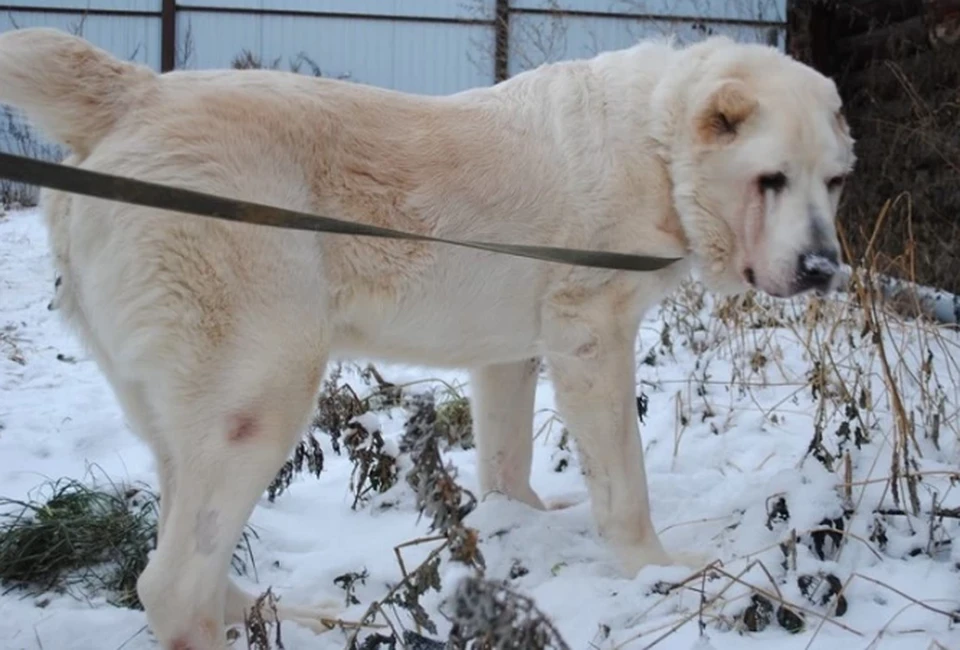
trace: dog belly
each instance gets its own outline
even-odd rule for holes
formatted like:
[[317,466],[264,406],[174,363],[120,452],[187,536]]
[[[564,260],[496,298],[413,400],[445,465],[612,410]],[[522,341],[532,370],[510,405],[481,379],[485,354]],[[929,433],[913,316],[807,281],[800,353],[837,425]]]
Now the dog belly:
[[501,297],[497,300],[467,300],[433,294],[432,300],[404,300],[390,308],[365,309],[338,328],[335,338],[334,353],[365,357],[375,357],[386,361],[428,365],[436,367],[472,367],[527,358],[538,354],[539,324],[538,310],[534,301],[515,302],[520,296]]
[[348,303],[333,301],[335,329],[333,353],[378,358],[387,361],[445,367],[469,367],[529,358],[537,354],[541,325],[541,303],[549,281],[543,266],[503,256],[480,255],[455,249],[443,249],[430,270],[408,282],[396,284],[389,293],[354,286]]
[[473,367],[528,358],[538,354],[537,329],[532,319],[518,318],[518,314],[506,314],[498,321],[474,318],[476,314],[454,313],[445,310],[422,315],[402,314],[378,323],[367,322],[364,326],[348,325],[337,333],[335,354],[378,359],[392,362],[418,364],[440,367]]

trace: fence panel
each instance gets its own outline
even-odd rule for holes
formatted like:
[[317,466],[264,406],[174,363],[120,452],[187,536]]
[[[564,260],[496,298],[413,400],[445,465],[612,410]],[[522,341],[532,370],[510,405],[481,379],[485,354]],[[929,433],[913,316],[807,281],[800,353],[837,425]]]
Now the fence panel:
[[194,10],[180,10],[177,19],[178,66],[189,68],[229,67],[235,58],[245,50],[267,65],[288,69],[300,62],[300,71],[310,73],[314,62],[324,76],[348,78],[358,82],[424,94],[445,94],[493,82],[492,64],[480,57],[493,38],[493,25],[411,20],[393,20],[353,17],[236,14]]
[[16,7],[29,7],[56,11],[63,10],[71,10],[97,12],[159,12],[161,7],[161,0],[7,0],[0,4],[0,10],[4,11]]
[[[509,0],[507,8],[501,0],[191,0],[10,0],[0,3],[0,31],[44,24],[78,33],[119,57],[144,63],[159,71],[164,63],[179,68],[222,68],[231,66],[236,58],[245,54],[267,66],[348,79],[368,84],[423,94],[445,94],[492,83],[497,79],[552,61],[590,56],[602,50],[628,46],[646,36],[672,34],[681,42],[694,42],[713,32],[785,48],[787,0]],[[0,149],[48,159],[61,157],[63,151],[40,138],[6,107],[0,114]],[[36,190],[15,188],[0,179],[0,198],[33,201]],[[161,11],[175,5],[170,22],[163,23]],[[505,17],[509,28],[503,31],[497,17]]]
[[312,0],[308,2],[301,0],[179,0],[177,4],[181,7],[198,7],[239,8],[265,11],[281,11],[316,12],[338,14],[399,16],[417,19],[428,18],[467,19],[477,18],[489,20],[493,18],[495,0]]

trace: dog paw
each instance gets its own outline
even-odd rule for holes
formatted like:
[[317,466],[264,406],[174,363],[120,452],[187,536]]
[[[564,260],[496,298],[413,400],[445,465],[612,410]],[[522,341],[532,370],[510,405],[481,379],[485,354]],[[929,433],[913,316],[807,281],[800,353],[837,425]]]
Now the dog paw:
[[630,578],[634,577],[644,568],[648,566],[662,566],[666,567],[674,565],[675,561],[658,545],[656,546],[636,546],[620,547],[616,549],[616,553],[622,573]]
[[684,567],[694,571],[700,571],[718,559],[707,553],[681,551],[673,553],[667,553],[660,545],[638,546],[621,547],[616,550],[622,571],[630,577],[636,576],[638,572],[646,566],[678,567]]
[[578,505],[583,501],[573,498],[557,498],[553,499],[549,499],[544,502],[545,508],[546,510],[553,511],[564,510]]

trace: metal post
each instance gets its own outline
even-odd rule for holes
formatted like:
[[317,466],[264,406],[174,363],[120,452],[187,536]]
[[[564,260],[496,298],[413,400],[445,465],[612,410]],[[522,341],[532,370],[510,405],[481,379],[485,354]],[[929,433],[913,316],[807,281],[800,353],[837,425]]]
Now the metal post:
[[510,0],[496,0],[494,25],[495,31],[494,76],[495,82],[499,83],[508,77],[509,45]]
[[176,65],[176,19],[177,5],[176,0],[162,0],[161,19],[161,72],[167,72],[173,70]]

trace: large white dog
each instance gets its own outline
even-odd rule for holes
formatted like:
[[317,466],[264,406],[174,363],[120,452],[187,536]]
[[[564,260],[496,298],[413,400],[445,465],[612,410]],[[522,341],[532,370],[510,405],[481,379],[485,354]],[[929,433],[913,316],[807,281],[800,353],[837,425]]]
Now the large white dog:
[[[25,29],[0,35],[0,101],[20,107],[47,133],[69,146],[71,165],[398,229],[444,237],[592,249],[684,258],[661,272],[631,273],[573,267],[432,244],[314,234],[230,223],[46,191],[43,199],[61,284],[59,304],[112,385],[133,429],[150,445],[157,458],[163,503],[158,549],[137,584],[152,629],[166,649],[196,650],[225,647],[224,623],[238,623],[253,600],[227,578],[231,553],[251,510],[305,428],[328,358],[347,355],[470,369],[482,492],[495,490],[539,508],[544,506],[529,484],[533,404],[539,358],[547,361],[560,412],[577,442],[598,527],[629,576],[646,564],[671,564],[651,521],[635,398],[635,339],[641,317],[696,267],[708,287],[728,293],[754,288],[781,298],[831,287],[839,251],[833,222],[843,180],[854,165],[853,146],[834,82],[772,48],[713,38],[683,49],[661,41],[531,70],[495,86],[442,97],[417,96],[351,83],[271,71],[155,72],[120,60],[74,36],[50,29]],[[310,625],[321,612],[287,607],[279,615]]]

